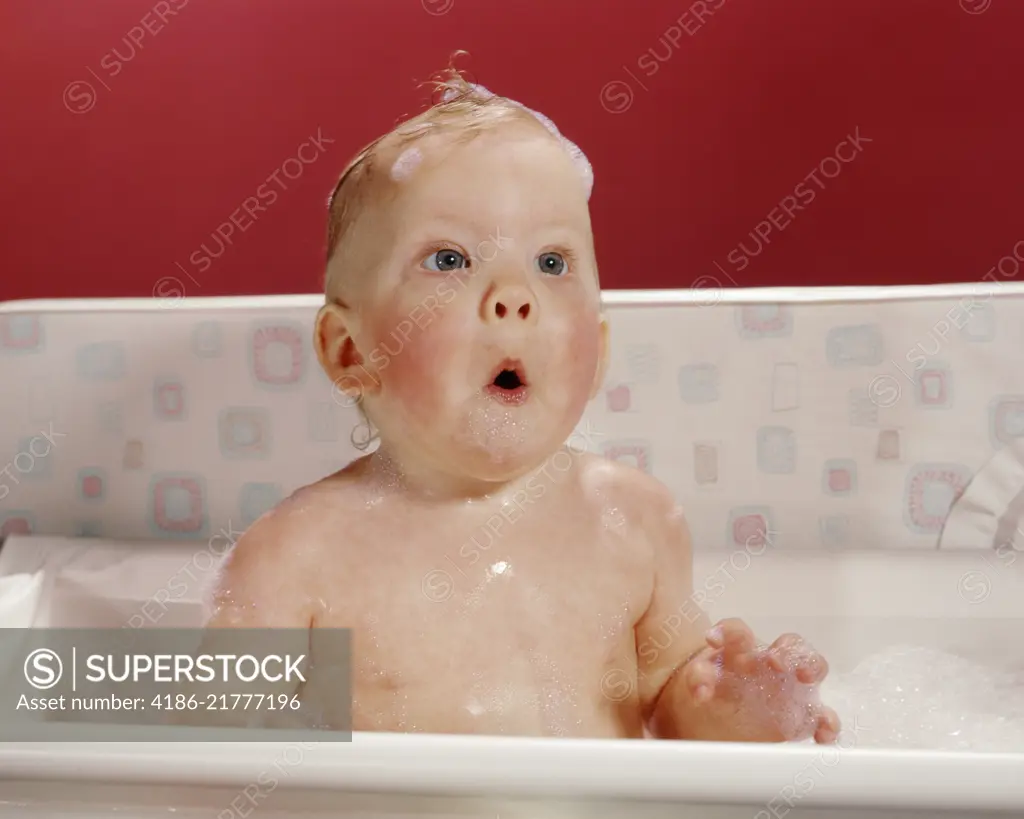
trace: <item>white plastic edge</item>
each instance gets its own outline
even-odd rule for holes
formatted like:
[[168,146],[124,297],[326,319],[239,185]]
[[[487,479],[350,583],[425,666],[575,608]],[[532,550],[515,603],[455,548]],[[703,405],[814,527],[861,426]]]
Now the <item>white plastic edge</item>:
[[[781,787],[813,765],[828,775],[815,777],[815,789],[801,798],[801,806],[845,806],[925,809],[1020,810],[1024,804],[1024,755],[841,749],[807,745],[794,746],[684,742],[532,739],[356,733],[352,743],[325,743],[303,750],[302,765],[290,769],[289,787],[354,792],[474,796],[516,795],[729,804],[765,804],[778,798]],[[291,743],[149,743],[145,742],[97,743],[64,742],[0,744],[0,780],[71,781],[197,785],[243,788],[278,761]],[[111,729],[111,735],[126,736],[122,729]]]
[[[602,300],[607,307],[640,306],[693,305],[777,303],[839,303],[982,297],[986,298],[997,295],[1024,296],[1024,282],[976,282],[953,284],[832,287],[710,288],[646,290],[602,290]],[[66,299],[28,300],[0,302],[0,313],[21,312],[124,311],[248,309],[294,307],[299,308],[317,308],[325,302],[321,294],[289,295],[164,298]]]

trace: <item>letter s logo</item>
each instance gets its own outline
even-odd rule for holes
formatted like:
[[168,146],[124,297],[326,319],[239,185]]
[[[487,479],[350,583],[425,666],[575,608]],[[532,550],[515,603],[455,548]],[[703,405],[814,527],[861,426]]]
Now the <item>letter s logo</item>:
[[40,648],[31,652],[25,660],[24,669],[25,678],[28,683],[38,690],[45,690],[51,688],[60,681],[63,670],[61,659],[54,651],[46,648]]

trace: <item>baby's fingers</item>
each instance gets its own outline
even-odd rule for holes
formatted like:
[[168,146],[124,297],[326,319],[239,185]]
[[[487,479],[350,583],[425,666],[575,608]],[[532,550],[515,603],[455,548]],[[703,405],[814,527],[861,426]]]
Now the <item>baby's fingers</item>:
[[742,620],[731,618],[720,622],[707,633],[706,638],[708,644],[718,653],[720,665],[731,672],[742,675],[754,673],[762,659],[761,653],[757,651],[756,639],[750,629]]
[[707,702],[714,696],[718,675],[718,667],[712,656],[699,656],[686,665],[683,670],[684,682],[693,700],[698,704]]
[[837,740],[841,726],[838,716],[834,710],[826,706],[819,706],[817,716],[817,722],[814,737],[815,741],[819,744],[832,744]]
[[769,648],[767,654],[769,665],[778,672],[793,673],[799,682],[807,684],[820,683],[826,676],[829,669],[828,664],[824,657],[815,650],[797,634],[785,634],[778,638]]
[[729,618],[719,622],[708,633],[706,638],[709,645],[717,649],[724,649],[727,654],[746,653],[754,651],[757,645],[754,635],[748,626],[741,620],[737,618]]
[[812,650],[808,653],[801,656],[796,667],[796,676],[799,681],[806,684],[814,684],[822,682],[828,674],[829,668],[828,664],[824,657],[818,652]]

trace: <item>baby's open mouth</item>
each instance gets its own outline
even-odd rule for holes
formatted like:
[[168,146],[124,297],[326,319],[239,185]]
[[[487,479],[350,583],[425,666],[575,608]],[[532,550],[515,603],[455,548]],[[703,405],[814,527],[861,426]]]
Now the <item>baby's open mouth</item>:
[[528,385],[525,377],[525,373],[522,363],[517,360],[507,359],[499,365],[486,389],[487,393],[492,397],[506,404],[520,404],[526,399]]

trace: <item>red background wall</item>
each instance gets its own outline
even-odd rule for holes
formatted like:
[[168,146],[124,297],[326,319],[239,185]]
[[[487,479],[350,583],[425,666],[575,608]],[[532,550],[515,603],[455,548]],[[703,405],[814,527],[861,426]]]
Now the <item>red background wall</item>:
[[[325,199],[350,154],[425,102],[424,81],[459,47],[472,54],[464,64],[479,81],[548,114],[588,153],[596,169],[593,215],[604,284],[611,288],[686,287],[705,276],[748,286],[787,284],[874,284],[978,280],[1024,236],[1019,196],[1024,176],[1021,148],[1024,6],[1019,0],[710,0],[641,0],[629,4],[594,0],[5,0],[0,7],[0,67],[3,77],[0,298],[142,296],[181,284],[189,295],[313,292],[321,287]],[[871,142],[784,227],[742,271],[726,259],[749,232],[857,127]],[[331,140],[258,218],[230,236],[231,246],[203,270],[188,260],[212,234],[317,130]]]

